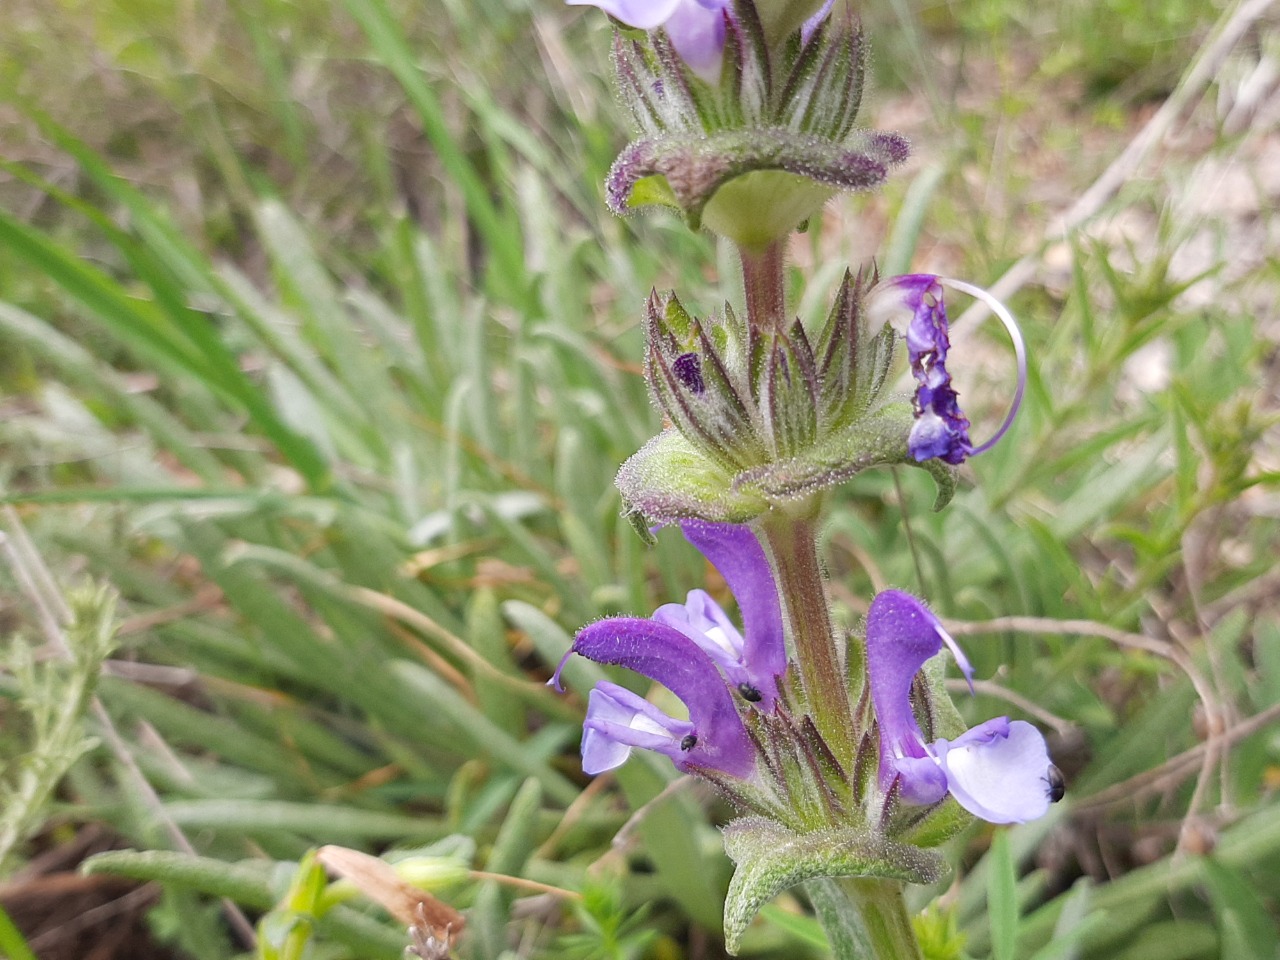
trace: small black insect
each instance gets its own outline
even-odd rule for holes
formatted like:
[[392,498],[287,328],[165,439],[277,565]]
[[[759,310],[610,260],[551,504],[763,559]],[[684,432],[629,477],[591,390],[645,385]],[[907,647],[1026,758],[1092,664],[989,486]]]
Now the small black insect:
[[698,740],[697,736],[693,734],[687,734],[680,740],[680,747],[682,751],[689,751],[697,744]]
[[1061,771],[1055,765],[1050,764],[1043,779],[1047,785],[1047,796],[1051,802],[1056,803],[1062,800],[1065,795],[1066,789],[1065,779]]
[[738,685],[738,692],[746,701],[754,703],[762,700],[762,694],[760,690],[750,684],[743,682]]

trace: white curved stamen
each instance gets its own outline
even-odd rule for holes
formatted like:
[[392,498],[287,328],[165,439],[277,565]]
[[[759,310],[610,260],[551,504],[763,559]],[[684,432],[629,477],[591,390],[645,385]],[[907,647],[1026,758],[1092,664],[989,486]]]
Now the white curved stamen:
[[947,631],[938,624],[935,629],[940,638],[949,649],[967,681],[971,695],[975,694],[973,679],[974,670],[966,655],[956,642]]
[[1024,395],[1027,379],[1027,363],[1025,345],[1019,326],[1009,310],[988,291],[961,280],[938,276],[936,282],[982,301],[1002,322],[1013,344],[1017,364],[1018,376],[1014,398],[1002,424],[990,438],[981,444],[973,447],[970,456],[985,452],[1001,439],[1011,426],[1019,410]]

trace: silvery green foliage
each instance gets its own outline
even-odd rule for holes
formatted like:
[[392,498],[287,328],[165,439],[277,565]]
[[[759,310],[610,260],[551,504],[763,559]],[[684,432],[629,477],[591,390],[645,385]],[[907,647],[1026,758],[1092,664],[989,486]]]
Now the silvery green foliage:
[[674,295],[651,295],[647,308],[647,374],[654,400],[671,424],[622,466],[617,481],[628,510],[653,523],[693,518],[743,523],[765,512],[772,504],[804,497],[844,481],[870,466],[902,463],[927,468],[939,483],[939,507],[949,499],[954,486],[954,471],[936,461],[917,462],[906,449],[914,413],[908,398],[883,393],[896,335],[888,326],[872,334],[860,306],[872,281],[847,274],[827,320],[814,339],[797,319],[786,332],[752,329],[726,304],[723,318],[705,320],[690,316]]
[[899,135],[855,130],[865,72],[865,47],[861,30],[848,14],[827,16],[811,28],[795,31],[780,45],[769,46],[752,0],[740,0],[725,12],[726,34],[720,82],[712,85],[701,78],[681,59],[664,30],[642,33],[619,29],[613,45],[619,88],[642,135],[622,150],[607,179],[607,200],[615,213],[654,203],[676,207],[696,229],[715,194],[729,182],[754,172],[778,175],[754,186],[760,202],[753,205],[751,231],[780,235],[796,226],[837,190],[869,189],[884,181],[889,168],[906,158],[909,146]]
[[103,662],[114,648],[115,594],[102,588],[72,593],[68,598],[75,619],[65,630],[69,657],[36,662],[30,647],[20,639],[12,640],[6,665],[16,681],[19,705],[26,715],[31,737],[20,757],[5,770],[6,779],[0,786],[0,868],[13,855],[15,848],[39,828],[45,819],[48,800],[64,775],[78,759],[95,746],[96,741],[85,735],[83,721],[92,701]]

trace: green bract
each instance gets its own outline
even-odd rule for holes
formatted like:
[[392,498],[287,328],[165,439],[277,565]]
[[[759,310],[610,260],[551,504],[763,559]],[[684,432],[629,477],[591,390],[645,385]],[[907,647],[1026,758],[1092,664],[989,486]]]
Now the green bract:
[[750,249],[761,249],[812,217],[836,191],[868,189],[883,182],[889,169],[907,157],[907,142],[898,135],[854,130],[864,79],[865,51],[861,32],[847,12],[800,31],[794,27],[782,41],[775,42],[760,17],[777,13],[777,25],[788,24],[797,10],[809,11],[809,4],[757,5],[741,0],[726,14],[726,38],[720,83],[713,85],[698,77],[678,55],[664,30],[643,34],[619,30],[615,37],[615,60],[620,90],[642,134],[620,153],[607,179],[609,207],[621,214],[652,203],[674,207],[694,229],[704,225]]
[[736,866],[725,903],[725,935],[727,951],[736,953],[743,933],[756,913],[777,894],[803,881],[819,878],[865,876],[929,884],[942,875],[943,862],[938,855],[888,839],[863,827],[829,828],[799,834],[762,817],[748,817],[733,821],[724,830],[725,850]]
[[844,481],[868,467],[897,463],[927,468],[939,484],[938,508],[948,501],[954,489],[954,471],[937,460],[918,463],[906,447],[914,416],[910,399],[882,392],[894,349],[895,333],[887,326],[872,335],[860,309],[868,282],[847,274],[827,322],[813,341],[798,320],[786,332],[751,329],[726,305],[724,319],[705,321],[689,316],[674,295],[651,295],[647,311],[647,377],[655,400],[672,424],[623,464],[617,479],[627,510],[655,523],[695,518],[744,523],[778,504],[808,496]]

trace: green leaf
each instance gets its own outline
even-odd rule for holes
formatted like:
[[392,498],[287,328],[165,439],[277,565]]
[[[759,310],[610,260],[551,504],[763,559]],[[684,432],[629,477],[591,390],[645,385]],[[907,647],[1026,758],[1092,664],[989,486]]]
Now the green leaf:
[[938,188],[948,171],[947,165],[934,163],[927,166],[914,177],[897,213],[882,255],[878,259],[882,276],[892,276],[905,273],[909,270],[929,207]]
[[0,953],[9,960],[38,960],[31,950],[22,934],[5,911],[0,907]]
[[[530,779],[525,781],[513,800],[497,836],[486,864],[486,872],[522,877],[525,865],[537,841],[537,818],[542,798],[542,789],[537,780]],[[475,938],[478,955],[498,957],[502,950],[514,892],[490,880],[481,886],[472,909],[468,933]]]
[[988,914],[991,931],[993,960],[1014,960],[1016,953],[1018,929],[1017,878],[1007,831],[997,829],[988,857],[992,860],[987,879]]
[[[1204,924],[1179,921],[1151,924],[1136,935],[1127,948],[1114,954],[1114,960],[1247,960],[1250,954],[1232,953],[1225,942],[1219,948],[1219,939],[1212,928]],[[1274,956],[1274,952],[1262,955],[1270,958]]]
[[763,513],[769,505],[756,489],[735,484],[732,477],[693,447],[677,430],[669,429],[655,437],[623,464],[616,481],[627,508],[655,521],[669,522],[694,517],[721,522],[745,522]]
[[435,716],[452,724],[459,736],[478,752],[489,756],[512,769],[536,780],[553,799],[565,804],[572,803],[578,796],[578,788],[550,767],[547,757],[530,748],[530,744],[516,739],[487,717],[437,674],[414,662],[398,661],[393,664],[393,670],[430,705]]
[[663,792],[670,784],[675,772],[666,758],[651,754],[635,758],[614,773],[631,809],[647,811],[635,827],[640,847],[651,862],[658,877],[685,914],[707,929],[715,931],[724,915],[724,894],[729,882],[728,864],[713,845],[716,836],[705,820],[704,812],[688,791]]
[[1204,863],[1205,884],[1217,914],[1221,941],[1221,955],[1236,960],[1274,960],[1276,953],[1277,931],[1275,921],[1255,889],[1239,872],[1227,869],[1209,857]]
[[831,828],[801,834],[761,817],[747,817],[733,821],[724,830],[725,851],[737,866],[725,903],[725,946],[734,953],[745,930],[758,911],[778,894],[796,884],[817,878],[870,876],[927,884],[941,877],[943,863],[938,856],[873,834],[864,828]]

